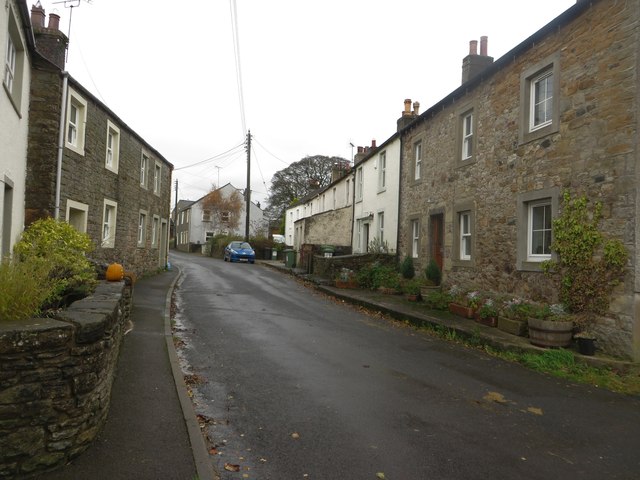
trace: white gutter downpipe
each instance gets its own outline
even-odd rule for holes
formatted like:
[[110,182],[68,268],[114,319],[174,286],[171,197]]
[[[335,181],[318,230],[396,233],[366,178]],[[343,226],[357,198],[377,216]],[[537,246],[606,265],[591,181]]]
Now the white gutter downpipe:
[[60,215],[61,180],[62,172],[62,164],[64,147],[65,125],[67,105],[68,81],[68,72],[63,71],[62,102],[60,114],[57,159],[56,187],[55,200],[55,219],[59,221]]

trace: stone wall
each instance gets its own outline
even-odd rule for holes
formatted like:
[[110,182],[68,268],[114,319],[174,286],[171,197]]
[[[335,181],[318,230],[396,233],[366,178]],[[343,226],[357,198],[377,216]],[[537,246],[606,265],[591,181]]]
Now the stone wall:
[[351,246],[352,219],[353,211],[351,207],[341,208],[342,209],[328,211],[306,218],[304,223],[305,227],[304,235],[305,243],[310,244],[327,244],[337,246]]
[[[527,262],[522,253],[527,247],[526,206],[536,196],[552,199],[554,217],[559,213],[561,193],[566,188],[575,196],[585,194],[590,200],[604,203],[602,228],[610,235],[623,241],[632,259],[636,258],[637,179],[638,39],[638,6],[635,2],[598,2],[575,5],[576,16],[553,28],[548,28],[531,45],[523,45],[494,71],[466,88],[459,89],[427,112],[404,133],[403,140],[399,233],[400,259],[411,250],[411,220],[418,220],[420,227],[419,257],[416,261],[416,269],[422,270],[429,260],[430,222],[431,215],[444,215],[444,282],[549,302],[557,301],[557,287],[541,271],[539,263]],[[603,350],[617,355],[640,358],[640,339],[634,349],[634,328],[640,337],[640,327],[634,327],[634,269],[632,262],[626,282],[618,289],[609,315],[598,323],[600,344]],[[554,65],[554,77],[558,82],[554,95],[558,111],[552,130],[541,129],[536,138],[522,134],[524,104],[530,100],[522,93],[526,79],[550,63]],[[467,111],[473,111],[475,119],[473,158],[464,162],[459,159],[461,117]],[[471,212],[471,259],[461,261],[459,245],[459,215],[461,211]],[[422,142],[422,176],[418,182],[413,179],[413,147],[418,140]]]
[[104,424],[109,409],[111,389],[119,352],[131,307],[132,288],[123,282],[101,282],[93,295],[74,303],[56,318],[38,319],[17,323],[0,323],[0,478],[30,478],[46,470],[51,470],[63,465],[86,449]]
[[385,265],[396,267],[398,262],[396,255],[384,254],[358,254],[356,255],[348,255],[329,257],[325,257],[317,255],[313,257],[313,274],[326,279],[333,280],[338,276],[342,268],[346,268],[356,273],[363,267],[374,262],[378,262]]

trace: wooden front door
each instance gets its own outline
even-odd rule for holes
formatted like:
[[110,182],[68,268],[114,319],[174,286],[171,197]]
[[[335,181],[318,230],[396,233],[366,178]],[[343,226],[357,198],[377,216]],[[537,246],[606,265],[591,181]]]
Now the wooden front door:
[[430,258],[435,260],[441,271],[443,270],[443,259],[444,253],[443,242],[444,214],[438,214],[430,216]]

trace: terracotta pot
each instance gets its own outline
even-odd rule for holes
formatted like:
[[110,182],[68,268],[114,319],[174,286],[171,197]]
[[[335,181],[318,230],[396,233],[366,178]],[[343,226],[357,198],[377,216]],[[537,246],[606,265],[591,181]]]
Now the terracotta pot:
[[534,318],[529,318],[528,323],[530,342],[531,344],[543,347],[565,347],[570,345],[573,331],[573,321],[553,321]]
[[465,318],[472,319],[474,318],[474,310],[473,308],[454,303],[449,303],[449,311],[454,314]]

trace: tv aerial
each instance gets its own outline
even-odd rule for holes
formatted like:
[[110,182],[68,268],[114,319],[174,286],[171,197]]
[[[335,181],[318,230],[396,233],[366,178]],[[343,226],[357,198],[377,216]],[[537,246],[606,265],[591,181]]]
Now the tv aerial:
[[[70,42],[70,37],[73,9],[79,7],[83,1],[88,4],[92,4],[93,0],[61,0],[52,2],[54,5],[59,4],[63,4],[64,7],[70,9],[69,22],[68,27],[67,42]],[[67,53],[68,55],[68,48]]]

